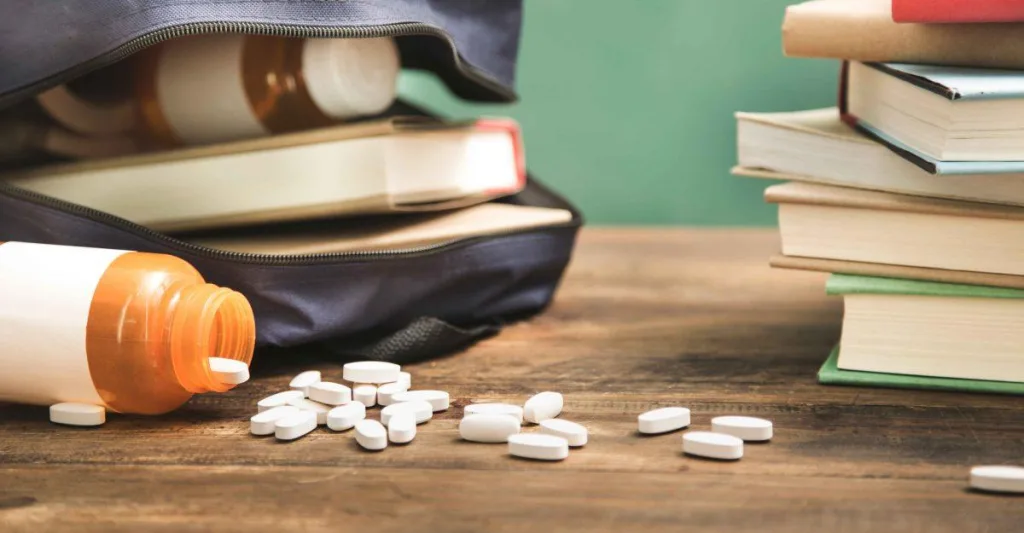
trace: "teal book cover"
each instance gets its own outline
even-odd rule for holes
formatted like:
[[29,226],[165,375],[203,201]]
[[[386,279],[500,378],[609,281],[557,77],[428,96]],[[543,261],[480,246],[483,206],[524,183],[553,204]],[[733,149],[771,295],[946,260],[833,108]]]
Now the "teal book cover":
[[1024,383],[1018,383],[916,376],[845,370],[839,369],[837,365],[841,347],[836,346],[818,372],[818,380],[820,384],[833,385],[885,388],[930,390],[997,394],[1024,395]]

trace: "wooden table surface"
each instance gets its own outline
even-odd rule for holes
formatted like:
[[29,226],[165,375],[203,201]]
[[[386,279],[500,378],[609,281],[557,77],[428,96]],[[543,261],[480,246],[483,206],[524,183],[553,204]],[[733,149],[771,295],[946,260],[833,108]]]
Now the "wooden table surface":
[[[319,367],[328,379],[340,379],[341,366],[323,361],[285,363],[228,394],[199,397],[177,413],[161,418],[114,416],[100,429],[76,429],[50,425],[45,408],[0,406],[0,531],[385,531],[406,532],[561,531],[684,531],[859,531],[998,532],[1024,529],[1024,498],[987,495],[965,490],[970,465],[1024,461],[1024,410],[1020,398],[819,386],[814,374],[840,333],[841,301],[823,295],[824,275],[768,269],[765,259],[778,248],[774,232],[766,230],[669,230],[598,229],[585,231],[574,263],[554,306],[543,316],[518,325],[464,353],[409,368],[416,387],[450,390],[455,405],[420,428],[415,442],[376,453],[361,452],[351,435],[319,430],[294,444],[250,436],[247,425],[257,399],[285,388],[293,373]],[[590,443],[560,463],[543,463],[509,458],[505,446],[459,442],[456,427],[465,404],[481,400],[521,401],[543,389],[561,391],[567,403],[562,417],[582,423],[590,429]],[[636,434],[636,416],[647,409],[683,405],[694,412],[691,430],[708,429],[710,417],[735,413],[773,419],[777,436],[768,444],[750,444],[739,462],[716,462],[682,456],[680,432],[647,438]]]

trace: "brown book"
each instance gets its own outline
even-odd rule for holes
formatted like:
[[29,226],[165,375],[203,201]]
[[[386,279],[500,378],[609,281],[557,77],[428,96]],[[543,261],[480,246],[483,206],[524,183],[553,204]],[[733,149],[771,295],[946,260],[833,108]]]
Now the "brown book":
[[767,201],[779,204],[779,221],[783,254],[789,256],[946,270],[1024,276],[1024,208],[921,197],[796,182],[769,187],[765,194]]
[[771,257],[769,263],[774,268],[780,268],[887,278],[897,278],[960,284],[1024,289],[1024,276],[1020,276],[949,270],[838,260],[780,255]]
[[1024,69],[1024,54],[1019,53],[1024,47],[1024,23],[986,24],[897,24],[892,20],[890,0],[817,0],[787,7],[783,28],[784,50],[787,56],[847,59],[869,62],[900,62],[1019,69]]

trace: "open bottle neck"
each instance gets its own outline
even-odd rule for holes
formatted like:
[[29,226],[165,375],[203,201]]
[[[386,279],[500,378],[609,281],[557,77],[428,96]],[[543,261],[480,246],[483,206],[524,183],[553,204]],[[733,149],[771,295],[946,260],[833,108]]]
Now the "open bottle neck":
[[255,346],[255,322],[252,309],[245,297],[238,292],[210,284],[187,285],[177,291],[171,301],[169,344],[171,360],[175,374],[182,387],[192,393],[224,392],[236,386],[216,380],[209,366],[209,357],[218,357],[242,361],[250,364]]

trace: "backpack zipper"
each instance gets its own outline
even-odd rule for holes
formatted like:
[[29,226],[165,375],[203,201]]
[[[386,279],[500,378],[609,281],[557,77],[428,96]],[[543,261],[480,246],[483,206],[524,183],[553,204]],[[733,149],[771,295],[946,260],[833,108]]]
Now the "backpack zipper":
[[570,222],[533,228],[498,231],[482,236],[452,239],[424,246],[387,250],[305,254],[274,255],[227,251],[190,243],[156,231],[109,213],[23,189],[0,180],[0,194],[5,195],[82,217],[89,220],[120,228],[139,236],[183,252],[204,258],[270,266],[300,266],[329,263],[348,262],[371,259],[389,259],[420,256],[446,249],[467,246],[497,236],[509,236],[542,230],[580,227],[581,221],[578,213],[572,208],[573,217]]
[[199,22],[162,29],[134,39],[107,53],[0,97],[0,109],[44,90],[64,83],[99,68],[123,59],[159,42],[190,35],[222,33],[231,33],[301,38],[367,38],[424,35],[437,37],[446,41],[452,51],[455,68],[460,74],[510,102],[516,100],[515,93],[486,73],[463,61],[451,36],[441,28],[423,23],[403,23],[367,26],[339,27],[240,22]]

